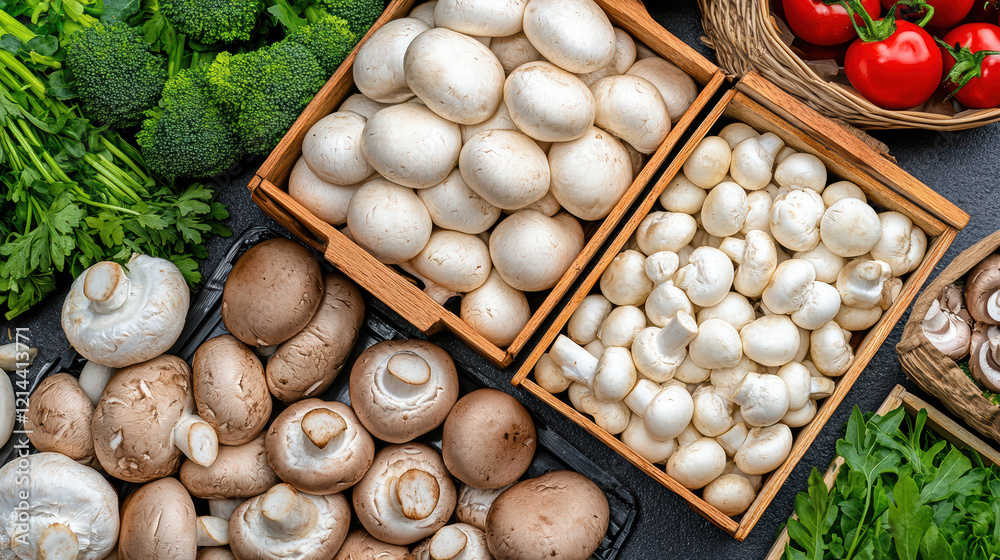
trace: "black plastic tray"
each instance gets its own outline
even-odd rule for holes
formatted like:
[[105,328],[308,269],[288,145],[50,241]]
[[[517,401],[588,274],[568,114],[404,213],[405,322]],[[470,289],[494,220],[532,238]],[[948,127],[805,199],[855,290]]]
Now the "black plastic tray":
[[[635,497],[631,491],[585,456],[576,448],[533,415],[536,426],[538,445],[535,457],[528,470],[528,477],[535,477],[553,470],[573,470],[590,478],[606,495],[610,508],[610,525],[606,535],[594,556],[602,560],[614,560],[631,532],[637,511]],[[210,274],[191,306],[184,330],[170,352],[189,362],[197,349],[204,341],[227,333],[221,319],[221,301],[225,279],[237,259],[252,246],[264,240],[280,236],[276,231],[263,227],[255,227],[246,231],[235,241],[214,271]],[[335,400],[349,404],[348,385],[350,366],[362,351],[379,342],[395,339],[425,338],[407,325],[400,319],[370,297],[366,297],[366,316],[351,358],[333,384],[320,398],[329,401]],[[85,361],[70,347],[40,369],[38,375],[31,383],[31,392],[48,375],[63,371],[78,375]],[[463,394],[479,388],[497,386],[486,370],[475,365],[456,361]],[[0,453],[0,464],[5,464],[18,452],[14,447],[17,434]],[[440,428],[420,439],[440,450]],[[120,491],[126,491],[134,485],[116,484]],[[14,430],[22,429],[19,421]]]

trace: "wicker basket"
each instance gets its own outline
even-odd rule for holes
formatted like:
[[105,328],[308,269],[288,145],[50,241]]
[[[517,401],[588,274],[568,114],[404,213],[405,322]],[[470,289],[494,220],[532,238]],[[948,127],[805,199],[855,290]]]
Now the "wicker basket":
[[906,374],[924,390],[938,398],[953,413],[982,434],[1000,443],[1000,408],[985,398],[980,387],[968,377],[956,363],[934,347],[922,332],[921,321],[933,302],[947,285],[963,277],[982,260],[1000,248],[1000,230],[979,242],[956,257],[924,291],[915,302],[900,342],[896,347],[901,364]]
[[790,35],[784,28],[784,24],[770,13],[771,0],[698,0],[702,13],[704,28],[710,39],[710,46],[716,50],[719,65],[731,74],[742,76],[754,69],[822,114],[863,129],[924,129],[945,131],[973,128],[1000,121],[1000,109],[956,111],[954,104],[944,101],[944,94],[939,94],[922,110],[894,111],[884,110],[869,102],[844,82],[842,74],[836,81],[820,76],[815,66],[800,58],[788,43]]

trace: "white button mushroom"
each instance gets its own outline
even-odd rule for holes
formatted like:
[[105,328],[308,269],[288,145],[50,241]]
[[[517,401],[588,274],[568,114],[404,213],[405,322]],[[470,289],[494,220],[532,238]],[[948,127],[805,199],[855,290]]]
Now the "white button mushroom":
[[877,306],[870,309],[863,309],[842,304],[834,320],[845,329],[853,332],[864,331],[876,324],[883,314],[883,310]]
[[800,343],[799,330],[789,317],[782,315],[767,315],[752,322],[741,329],[740,336],[742,341],[743,351],[751,360],[768,367],[778,367],[792,361],[799,349]]
[[444,181],[457,164],[461,148],[461,131],[457,125],[440,117],[421,104],[405,103],[382,110],[367,121],[362,138],[362,150],[369,163],[385,178],[400,185],[415,188],[426,188]]
[[658,383],[665,382],[673,377],[677,369],[686,356],[686,347],[697,335],[698,325],[690,314],[680,311],[661,328],[655,327],[645,328],[636,335],[631,345],[632,355],[636,368],[647,378]]
[[653,282],[645,275],[644,266],[646,258],[642,253],[632,250],[625,250],[614,257],[602,274],[600,280],[601,293],[614,305],[641,305],[646,299],[653,287]]
[[808,330],[814,330],[834,319],[840,311],[841,303],[841,298],[837,289],[831,285],[821,282],[813,282],[800,306],[791,315],[792,320],[798,327]]
[[[338,185],[324,181],[315,175],[301,156],[294,166],[288,180],[288,192],[290,196],[321,219],[333,225],[339,226],[345,223],[350,200],[361,183],[346,185]],[[373,173],[372,178],[376,177]]]
[[642,77],[653,83],[660,93],[667,107],[668,112],[674,124],[681,119],[698,96],[699,88],[692,78],[682,70],[670,62],[654,54],[650,57],[637,56],[638,60],[627,70],[626,74]]
[[822,197],[827,207],[831,206],[836,202],[845,198],[853,198],[861,201],[867,203],[867,198],[863,190],[854,183],[847,181],[841,181],[830,184],[823,190]]
[[190,301],[190,292],[180,270],[170,261],[135,253],[125,267],[113,262],[100,262],[83,271],[73,283],[63,304],[61,319],[63,330],[70,344],[86,359],[107,366],[119,368],[149,360],[168,350],[178,338],[183,328]]
[[395,184],[383,179],[376,179],[361,185],[351,200],[347,217],[347,225],[354,239],[359,245],[381,261],[390,264],[405,262],[417,256],[427,243],[432,232],[432,221],[424,205],[412,190]]
[[838,323],[832,321],[812,332],[810,340],[810,354],[812,362],[819,371],[826,376],[837,377],[844,375],[850,368],[854,360],[854,354],[850,342],[850,331],[844,331]]
[[709,504],[728,516],[735,516],[744,513],[753,502],[756,497],[756,491],[753,485],[746,477],[731,473],[722,475],[705,486],[703,492],[703,499]]
[[699,324],[709,319],[721,319],[729,323],[738,331],[748,324],[756,319],[756,317],[753,307],[747,298],[740,294],[735,292],[729,292],[721,302],[713,306],[705,307],[698,311],[697,318]]
[[[701,211],[708,193],[690,181],[683,173],[679,173],[670,182],[659,197],[659,203],[669,212],[677,212],[694,215]],[[768,207],[770,201],[768,197]]]
[[593,125],[596,112],[596,104],[590,89],[577,77],[545,61],[537,61],[524,64],[510,73],[503,86],[503,99],[513,121],[522,132],[537,140],[551,142],[564,142],[581,137]]
[[816,273],[815,277],[816,281],[832,284],[836,282],[838,276],[845,263],[844,258],[835,254],[828,249],[825,244],[821,243],[814,248],[808,251],[801,251],[793,253],[793,258],[804,260],[812,264]]
[[568,214],[560,213],[551,218],[534,210],[521,210],[502,220],[495,228],[490,238],[490,254],[493,265],[505,282],[515,289],[526,291],[539,291],[552,288],[560,279],[583,248],[583,231],[578,221]]
[[769,132],[759,136],[754,136],[740,141],[733,150],[730,172],[736,183],[748,190],[753,191],[764,188],[770,183],[772,176],[771,170],[773,165],[774,159],[784,144],[783,140],[775,134]]
[[555,143],[549,150],[548,161],[551,172],[551,192],[562,207],[580,219],[591,221],[601,219],[608,215],[631,185],[632,177],[630,158],[622,144],[611,134],[595,127],[591,127],[579,138],[569,141]]
[[633,389],[625,399],[626,411],[630,410],[636,415],[642,417],[645,430],[652,438],[662,441],[669,441],[680,435],[689,424],[693,416],[694,407],[692,397],[682,385],[669,385],[662,388],[651,380],[643,379],[638,381]]
[[747,233],[743,240],[729,236],[720,243],[719,249],[737,264],[733,284],[736,291],[748,297],[759,297],[767,286],[771,279],[777,267],[777,253],[774,244],[769,235],[761,231],[754,230]]
[[808,400],[804,406],[799,409],[791,409],[781,418],[781,423],[791,428],[797,428],[805,426],[810,423],[815,416],[817,409],[816,401],[812,400]]
[[716,440],[709,438],[701,438],[693,442],[682,445],[673,453],[667,463],[666,473],[688,489],[700,489],[722,474],[726,464],[726,453]]
[[383,109],[392,105],[388,103],[381,103],[373,100],[361,93],[357,93],[350,96],[338,107],[337,111],[350,111],[358,114],[366,119],[370,119],[374,114]]
[[622,432],[627,426],[630,417],[629,408],[621,401],[608,402],[597,399],[585,385],[578,383],[572,383],[568,390],[568,396],[574,407],[579,411],[592,416],[596,425],[613,436]]
[[445,230],[437,230],[432,233],[427,243],[419,254],[409,261],[412,267],[419,273],[439,285],[459,293],[471,292],[485,283],[491,271],[491,265],[488,248],[484,242],[474,235]]
[[646,325],[646,318],[641,309],[634,306],[621,306],[614,308],[602,324],[598,332],[598,336],[604,346],[613,346],[630,347],[635,337]]
[[408,45],[420,34],[430,28],[425,22],[414,18],[403,18],[388,22],[373,32],[369,38],[359,46],[354,63],[352,66],[354,81],[361,93],[377,103],[400,103],[415,96],[407,85],[404,67],[404,58]]
[[742,420],[735,424],[723,434],[717,436],[717,440],[726,452],[726,456],[732,458],[745,441],[748,434],[748,429]]
[[523,28],[524,32],[531,42],[546,59],[569,72],[578,73],[589,73],[603,68],[612,62],[615,54],[616,38],[613,27],[603,10],[592,0],[540,0],[530,2],[524,11]]
[[[484,121],[494,113],[501,100],[505,74],[499,61],[487,46],[473,38],[443,26],[437,21],[443,12],[448,13],[450,7],[458,3],[451,0],[444,2],[439,1],[434,14],[439,27],[423,32],[411,41],[406,50],[404,68],[407,85],[428,108],[447,120],[460,124],[472,124]],[[456,18],[448,18],[452,23],[456,22]]]
[[571,381],[562,374],[561,369],[546,352],[539,359],[534,368],[534,375],[536,383],[545,390],[552,394],[556,394],[566,390],[570,385]]
[[585,297],[571,316],[567,324],[566,331],[569,338],[578,344],[585,345],[597,339],[598,332],[603,322],[612,311],[612,303],[604,296],[600,294],[592,294]]
[[686,177],[694,184],[704,189],[710,189],[721,183],[728,173],[731,162],[732,152],[725,140],[717,136],[710,136],[703,139],[693,150],[683,165],[683,171]]
[[807,368],[800,363],[796,362],[791,362],[782,366],[778,371],[776,375],[784,381],[788,390],[788,397],[789,401],[788,405],[790,410],[797,410],[805,406],[812,396],[812,388],[814,379],[818,383],[829,380],[813,378]]
[[646,299],[644,307],[645,312],[650,322],[658,326],[664,326],[679,312],[683,311],[689,314],[694,314],[694,310],[691,302],[683,291],[668,281],[656,285]]
[[701,434],[711,437],[721,436],[730,430],[734,425],[732,414],[733,405],[727,399],[723,393],[711,386],[702,386],[697,389],[692,396],[694,407],[692,423]]
[[859,258],[851,261],[840,271],[836,285],[844,305],[866,309],[877,307],[887,309],[898,294],[902,286],[901,280],[893,277],[890,265],[880,260],[868,260],[864,258]]
[[549,163],[545,154],[532,139],[518,131],[506,130],[489,130],[471,137],[462,148],[459,159],[459,169],[468,186],[489,203],[502,209],[515,210],[542,199],[549,190],[550,176]]
[[844,198],[835,202],[826,209],[822,219],[820,232],[823,243],[832,253],[844,257],[853,257],[862,255],[869,252],[877,243],[882,233],[882,228],[877,214],[868,204],[855,198]]
[[732,182],[723,182],[711,189],[708,193],[700,214],[702,226],[710,235],[717,237],[726,237],[739,233],[744,224],[745,218],[749,209],[746,192],[740,185]]
[[549,355],[555,364],[560,367],[560,372],[565,378],[586,386],[596,399],[607,402],[620,401],[631,391],[636,381],[636,371],[628,349],[620,347],[605,347],[599,358],[595,358],[583,348],[560,334],[549,350]]
[[505,0],[501,2],[490,0],[439,0],[434,10],[434,26],[447,28],[465,34],[492,37],[503,37],[520,32],[526,0]]
[[770,230],[769,217],[772,200],[770,193],[763,191],[755,191],[747,194],[747,204],[748,210],[742,227],[740,233],[747,234],[751,231],[761,231],[770,235]]
[[810,188],[802,190],[794,190],[780,194],[772,203],[769,216],[769,223],[772,236],[782,245],[792,251],[808,251],[812,249],[821,241],[820,232],[820,225],[825,209],[822,199],[818,193]]
[[788,156],[778,163],[774,173],[774,180],[779,186],[789,190],[811,189],[818,194],[823,192],[826,186],[827,174],[826,167],[820,159],[812,154],[802,153],[797,153]]
[[927,236],[920,228],[915,226],[909,218],[899,212],[884,212],[878,215],[883,228],[880,239],[871,250],[872,259],[884,261],[890,265],[893,276],[900,276],[914,270],[922,260],[927,248]]
[[735,388],[745,375],[752,372],[757,373],[758,369],[758,365],[750,359],[744,354],[735,366],[728,368],[718,368],[712,369],[710,379],[711,383],[718,388],[724,388],[729,389],[730,394],[735,392]]
[[373,169],[361,152],[361,139],[367,118],[349,111],[332,113],[316,122],[307,132],[302,143],[302,158],[316,176],[324,181],[338,185],[352,185],[360,182],[373,173]]
[[658,285],[670,281],[678,268],[680,264],[680,259],[676,253],[669,251],[658,251],[647,256],[643,266],[645,274],[652,281],[654,285]]
[[543,60],[542,56],[522,31],[505,37],[494,37],[490,44],[490,48],[500,62],[506,74],[510,74],[518,67],[525,63]]
[[790,259],[778,265],[770,281],[761,294],[761,301],[766,308],[772,312],[781,314],[790,313],[800,308],[811,290],[815,281],[815,269],[807,261],[796,259]]
[[687,214],[671,212],[650,212],[640,223],[636,231],[636,241],[640,249],[644,254],[649,255],[663,251],[669,251],[677,253],[690,243],[697,231],[698,227],[695,218]]
[[730,368],[739,364],[743,354],[739,332],[726,321],[719,319],[709,319],[698,326],[698,334],[691,342],[688,351],[693,362],[700,367],[710,369]]
[[620,435],[622,442],[630,449],[651,463],[656,464],[665,463],[677,448],[676,440],[672,439],[665,441],[661,441],[652,437],[645,428],[643,419],[639,416],[632,414],[627,427]]
[[596,102],[595,125],[611,133],[634,147],[640,153],[651,154],[662,144],[670,130],[671,119],[661,95],[653,84],[644,78],[630,75],[617,75],[601,79],[590,86]]
[[[731,399],[740,406],[740,411],[743,421],[747,424],[753,426],[768,426],[779,421],[789,408],[789,391],[784,381],[776,375],[766,374],[748,373],[736,387]],[[764,474],[761,472],[744,471],[753,474]],[[744,470],[741,464],[740,469]]]
[[732,151],[744,140],[751,138],[757,138],[761,134],[748,124],[736,121],[729,124],[722,128],[718,135],[720,137],[727,141]]
[[711,306],[720,303],[727,295],[734,279],[734,269],[733,264],[727,255],[721,251],[710,246],[696,248],[689,258],[689,263],[677,272],[675,278],[675,284],[685,292],[693,304],[701,306]]
[[531,316],[531,310],[526,297],[522,292],[511,287],[501,278],[498,272],[494,269],[490,273],[486,282],[476,289],[464,295],[461,302],[460,317],[490,342],[502,348],[511,344],[526,326]]
[[589,73],[579,75],[582,81],[590,86],[597,81],[603,78],[625,74],[628,69],[634,64],[636,57],[636,44],[630,35],[626,32],[618,28],[614,28],[616,40],[615,47],[615,53],[612,62],[603,68]]
[[753,428],[749,433],[746,441],[736,454],[735,459],[736,466],[744,473],[752,475],[761,475],[766,474],[778,468],[784,461],[790,452],[792,444],[792,435],[788,426],[779,423],[772,426]]
[[[488,230],[500,218],[501,210],[485,200],[469,187],[458,169],[454,169],[444,181],[432,187],[417,190],[417,195],[424,204],[434,224],[441,228],[472,234],[478,234]],[[346,222],[346,205],[344,219]]]

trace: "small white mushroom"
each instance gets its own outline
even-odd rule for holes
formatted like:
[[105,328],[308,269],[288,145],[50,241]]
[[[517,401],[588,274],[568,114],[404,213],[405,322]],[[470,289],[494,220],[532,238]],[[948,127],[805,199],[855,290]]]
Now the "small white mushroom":
[[501,278],[498,272],[494,269],[482,285],[466,294],[462,298],[460,309],[460,318],[481,334],[491,343],[502,348],[510,345],[526,326],[531,316],[531,310],[526,297],[522,292],[511,287]]
[[845,198],[853,198],[861,201],[867,203],[867,198],[863,190],[854,183],[847,181],[841,181],[830,184],[823,190],[822,197],[827,207],[831,206],[836,202]]
[[882,233],[880,239],[871,250],[872,259],[884,261],[889,264],[893,276],[900,276],[914,270],[923,259],[927,246],[927,236],[920,228],[915,226],[909,218],[899,212],[883,212],[879,217],[882,228]]
[[427,243],[419,254],[410,261],[411,266],[420,274],[437,284],[455,292],[463,293],[472,291],[481,286],[486,282],[491,270],[489,250],[485,243],[474,235],[445,230],[437,230],[432,233]]
[[821,194],[826,186],[827,174],[826,167],[820,159],[812,154],[802,153],[797,153],[788,156],[778,163],[774,173],[774,180],[776,184],[789,190],[809,189]]
[[767,191],[753,191],[747,195],[747,214],[740,232],[747,235],[750,231],[762,231],[770,236],[770,230],[769,217],[772,200],[771,196]]
[[810,356],[815,367],[825,376],[836,377],[844,375],[850,368],[854,361],[854,354],[850,344],[850,332],[843,330],[836,321],[832,321],[812,332],[810,340]]
[[752,483],[744,476],[730,473],[721,475],[704,487],[703,498],[706,502],[728,516],[735,516],[744,513],[753,502],[756,497],[756,491]]
[[360,93],[349,96],[338,108],[337,111],[350,111],[358,114],[367,119],[371,118],[374,114],[381,110],[390,106],[390,104],[377,102]]
[[510,73],[503,86],[503,99],[513,121],[522,132],[537,140],[551,142],[563,142],[582,137],[593,124],[596,113],[596,104],[590,89],[577,77],[545,61],[537,61],[524,64]]
[[717,440],[724,449],[728,457],[733,457],[739,448],[745,441],[748,434],[748,429],[742,419],[740,422],[733,424],[731,428],[721,435],[717,436]]
[[633,306],[621,306],[614,308],[602,324],[598,332],[598,336],[604,346],[611,346],[630,347],[638,333],[646,327],[646,317],[640,308]]
[[571,380],[562,375],[561,369],[546,352],[540,357],[533,370],[536,383],[545,390],[553,394],[561,393],[569,387]]
[[800,306],[791,315],[792,320],[798,327],[808,330],[814,330],[834,319],[840,311],[841,299],[837,288],[829,284],[821,282],[813,282]]
[[[660,204],[669,212],[676,212],[694,215],[701,211],[708,193],[690,181],[683,173],[679,173],[670,182],[659,197]],[[768,207],[771,202],[768,197]]]
[[[327,182],[316,176],[308,166],[302,156],[294,165],[288,180],[288,193],[294,199],[327,223],[338,226],[343,225],[346,221],[347,210],[351,199],[357,189],[365,180],[360,183],[348,185],[339,185]],[[370,178],[376,178],[375,174]]]
[[646,258],[642,253],[632,250],[626,250],[615,256],[602,274],[600,280],[601,293],[612,303],[619,306],[626,305],[642,305],[653,288],[653,282],[645,275],[644,266]]
[[739,143],[749,138],[756,138],[760,136],[759,132],[749,125],[738,121],[729,124],[721,129],[718,136],[727,141],[731,150],[734,150]]
[[694,314],[693,306],[684,291],[674,286],[672,282],[663,282],[655,286],[646,299],[644,309],[650,322],[658,326],[663,326],[679,312],[683,311],[689,314]]
[[585,297],[569,319],[566,330],[569,338],[578,344],[585,345],[597,339],[598,332],[603,322],[611,312],[613,307],[611,302],[602,294],[592,294]]
[[[637,55],[638,60],[627,70],[626,74],[642,77],[654,84],[666,104],[668,112],[674,124],[681,119],[697,97],[699,92],[699,87],[691,77],[682,70],[670,62],[658,56],[645,57]],[[637,49],[643,45],[637,45]]]
[[661,441],[652,437],[645,428],[643,419],[633,413],[626,428],[620,435],[622,442],[633,451],[651,463],[656,464],[665,463],[677,448],[676,440],[672,439]]
[[681,261],[676,253],[669,251],[657,251],[646,257],[643,267],[646,275],[655,285],[658,285],[670,281],[678,268]]
[[710,379],[711,383],[718,388],[726,388],[731,395],[735,391],[735,388],[745,375],[758,372],[758,365],[750,359],[744,354],[735,366],[727,368],[718,368],[712,369]]
[[744,354],[752,360],[767,367],[777,367],[788,363],[795,357],[800,345],[800,337],[798,329],[789,317],[782,315],[766,315],[745,326],[740,332]]
[[651,212],[640,223],[636,231],[636,241],[640,249],[644,254],[649,255],[663,251],[669,251],[678,253],[693,240],[698,228],[696,220],[691,215],[672,212]]
[[731,399],[740,406],[740,411],[743,421],[750,426],[768,426],[779,421],[788,410],[789,398],[789,393],[784,381],[776,375],[766,374],[748,373],[744,378],[734,389]]
[[605,348],[603,344],[600,339],[596,339],[584,346],[585,350],[592,355],[599,358]]
[[821,243],[814,248],[808,251],[798,251],[793,254],[793,258],[804,260],[812,264],[816,273],[815,280],[831,284],[835,283],[840,272],[843,269],[845,262],[844,258],[833,253],[827,248],[825,244]]
[[766,187],[772,178],[772,168],[776,155],[784,145],[784,141],[775,134],[769,132],[762,135],[747,138],[739,142],[733,149],[730,173],[736,182],[745,189],[753,191]]
[[801,307],[812,289],[815,278],[815,271],[811,264],[805,261],[797,259],[790,259],[778,265],[770,281],[761,294],[761,300],[764,306],[773,313],[785,314],[793,312]]
[[498,224],[490,237],[490,253],[494,267],[511,287],[524,291],[539,291],[553,288],[583,248],[583,231],[578,221],[568,214],[560,213],[552,218],[533,210],[521,210],[507,217]]
[[843,268],[838,276],[836,285],[844,305],[866,309],[878,307],[884,310],[888,308],[899,294],[903,282],[898,278],[893,277],[890,265],[880,260],[868,260],[864,258],[859,258],[851,261]]
[[700,489],[722,474],[726,464],[726,457],[724,449],[716,440],[709,438],[701,438],[693,442],[682,445],[673,453],[668,461],[666,469],[666,473],[688,489]]
[[390,264],[405,262],[418,255],[429,239],[432,231],[432,221],[424,205],[412,190],[382,179],[375,179],[362,185],[352,198],[347,215],[347,225],[356,242],[362,247],[381,261]]
[[804,406],[798,409],[791,409],[781,418],[781,423],[791,428],[797,428],[802,427],[810,423],[815,416],[817,409],[816,401],[812,400],[808,400]]
[[575,73],[589,73],[603,68],[612,62],[615,56],[616,36],[610,21],[602,9],[592,0],[532,0],[524,10],[523,29],[525,34],[540,53],[548,60],[567,71]]
[[732,416],[732,404],[723,393],[711,386],[702,386],[697,389],[692,396],[694,408],[692,423],[701,434],[711,437],[721,436],[730,430],[735,425]]
[[631,355],[628,349],[613,346],[604,348],[599,358],[592,388],[595,397],[603,401],[621,401],[631,391],[637,379],[636,369]]
[[821,241],[820,232],[820,225],[825,209],[822,199],[818,193],[810,188],[802,190],[794,190],[780,194],[772,203],[769,216],[769,223],[772,236],[782,245],[792,251],[808,251],[814,248]]
[[635,42],[627,32],[614,27],[615,36],[616,40],[615,45],[615,53],[611,63],[601,69],[588,73],[579,75],[580,79],[589,86],[601,79],[607,77],[625,74],[628,69],[635,63],[637,51]]
[[580,219],[591,221],[606,217],[632,184],[631,162],[627,150],[612,134],[595,127],[590,127],[578,138],[553,144],[548,153],[548,164],[551,171],[550,191],[562,207]]
[[746,441],[733,458],[737,467],[743,472],[750,475],[761,475],[766,474],[778,468],[784,461],[790,452],[792,444],[792,434],[788,426],[779,423],[772,426],[753,428],[749,433]]
[[832,253],[844,257],[853,257],[862,255],[869,252],[877,243],[882,233],[882,228],[877,214],[867,203],[855,198],[844,198],[835,202],[827,208],[821,221],[820,232],[823,243]]
[[487,231],[500,218],[501,210],[485,200],[469,187],[458,169],[454,169],[445,180],[434,186],[417,190],[417,195],[424,204],[434,224],[442,228],[470,234],[477,234]]
[[505,37],[496,37],[491,41],[490,48],[500,62],[506,74],[510,74],[518,67],[525,63],[543,60],[542,56],[522,31]]
[[629,408],[622,402],[606,402],[596,399],[591,392],[585,385],[578,383],[572,383],[568,390],[568,397],[573,405],[577,410],[593,417],[596,424],[602,429],[613,435],[619,434],[627,427],[630,416]]
[[788,157],[797,153],[797,151],[789,146],[785,146],[785,147],[781,149],[775,159],[775,164],[781,163],[783,161]]
[[720,303],[727,295],[734,279],[734,270],[733,263],[726,254],[717,249],[708,246],[696,248],[689,258],[689,263],[678,271],[675,277],[675,284],[685,292],[693,304],[701,306],[711,306]]
[[616,75],[601,79],[589,86],[596,102],[595,125],[611,133],[634,147],[640,153],[651,154],[661,145],[670,131],[671,119],[666,106],[659,92],[653,84],[644,78],[631,75]]
[[421,104],[405,103],[382,110],[367,121],[362,138],[362,151],[369,162],[386,179],[403,186],[414,188],[425,188],[434,186],[446,179],[457,163],[461,149],[461,131],[457,125],[442,118]]
[[736,291],[748,297],[759,297],[767,286],[775,272],[777,265],[777,253],[774,244],[769,235],[764,232],[755,230],[747,233],[744,239],[728,237],[721,242],[719,249],[737,264],[733,284]]
[[663,387],[648,379],[640,379],[624,401],[626,408],[642,418],[645,429],[652,438],[662,441],[668,441],[679,436],[690,423],[693,416],[693,399],[684,386],[673,384]]
[[117,369],[89,361],[82,368],[79,378],[79,383],[81,388],[88,396],[93,406],[96,406],[104,389],[108,381]]
[[354,81],[361,93],[377,103],[401,103],[415,96],[407,85],[404,67],[404,58],[408,45],[420,34],[430,28],[425,22],[415,18],[401,18],[387,23],[373,32],[369,38],[359,46],[354,64],[352,66]]
[[524,10],[527,0],[507,0],[500,2],[489,0],[438,0],[434,10],[434,26],[447,28],[468,35],[499,37],[511,35],[520,31]]
[[489,130],[472,136],[462,147],[458,163],[460,171],[468,186],[487,202],[502,209],[517,210],[541,199],[549,190],[550,178],[549,163],[545,154],[532,139],[518,131],[508,130]]
[[711,189],[720,183],[728,173],[731,162],[732,152],[725,140],[717,136],[710,136],[703,139],[693,150],[683,165],[683,171],[686,177],[694,184],[704,189]]
[[700,214],[702,226],[710,235],[718,237],[726,237],[739,233],[744,224],[745,218],[749,208],[746,193],[741,185],[731,182],[723,182],[711,189],[708,193]]
[[686,384],[697,384],[702,383],[709,379],[711,374],[711,370],[697,365],[690,359],[690,355],[685,357],[674,373],[674,379]]
[[812,387],[814,380],[818,384],[824,381],[830,381],[823,379],[813,378],[807,368],[800,363],[795,362],[791,362],[784,365],[778,370],[776,374],[785,384],[788,389],[788,404],[789,410],[797,410],[803,407],[811,399]]
[[302,158],[317,177],[322,180],[337,185],[353,185],[359,183],[372,174],[374,170],[365,158],[361,150],[361,138],[367,119],[353,112],[346,111],[332,113],[316,122],[307,132],[302,142]]
[[720,319],[709,319],[698,326],[698,335],[691,341],[688,351],[693,362],[700,367],[707,369],[715,369],[730,368],[739,364],[743,354],[739,332],[727,322]]
[[699,324],[709,319],[721,319],[729,323],[738,331],[751,322],[756,318],[753,307],[747,298],[740,294],[735,292],[729,292],[721,302],[713,306],[705,307],[698,311],[697,318]]
[[883,314],[883,310],[877,306],[870,309],[863,309],[842,304],[834,320],[845,329],[854,332],[864,331],[873,326],[877,323]]
[[662,327],[647,327],[636,334],[631,345],[632,356],[636,368],[647,378],[657,383],[661,383],[671,379],[686,356],[686,347],[694,338],[698,331],[698,325],[690,314],[680,311]]

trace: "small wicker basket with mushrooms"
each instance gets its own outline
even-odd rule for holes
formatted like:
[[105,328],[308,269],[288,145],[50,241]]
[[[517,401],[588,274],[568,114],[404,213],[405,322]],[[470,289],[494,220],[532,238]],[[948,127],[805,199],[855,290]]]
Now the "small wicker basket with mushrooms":
[[925,233],[899,212],[877,212],[857,185],[844,181],[828,183],[827,169],[818,157],[790,149],[776,134],[759,132],[737,121],[701,141],[660,196],[661,211],[653,211],[641,222],[628,246],[611,261],[600,278],[600,291],[584,298],[550,348],[535,365],[534,379],[546,392],[565,393],[571,405],[652,464],[665,464],[666,473],[688,489],[703,489],[703,498],[728,516],[740,515],[753,503],[763,477],[780,466],[791,451],[794,429],[807,425],[816,414],[818,401],[834,393],[837,378],[845,374],[853,362],[852,335],[874,325],[899,293],[904,276],[918,266],[928,245]]

